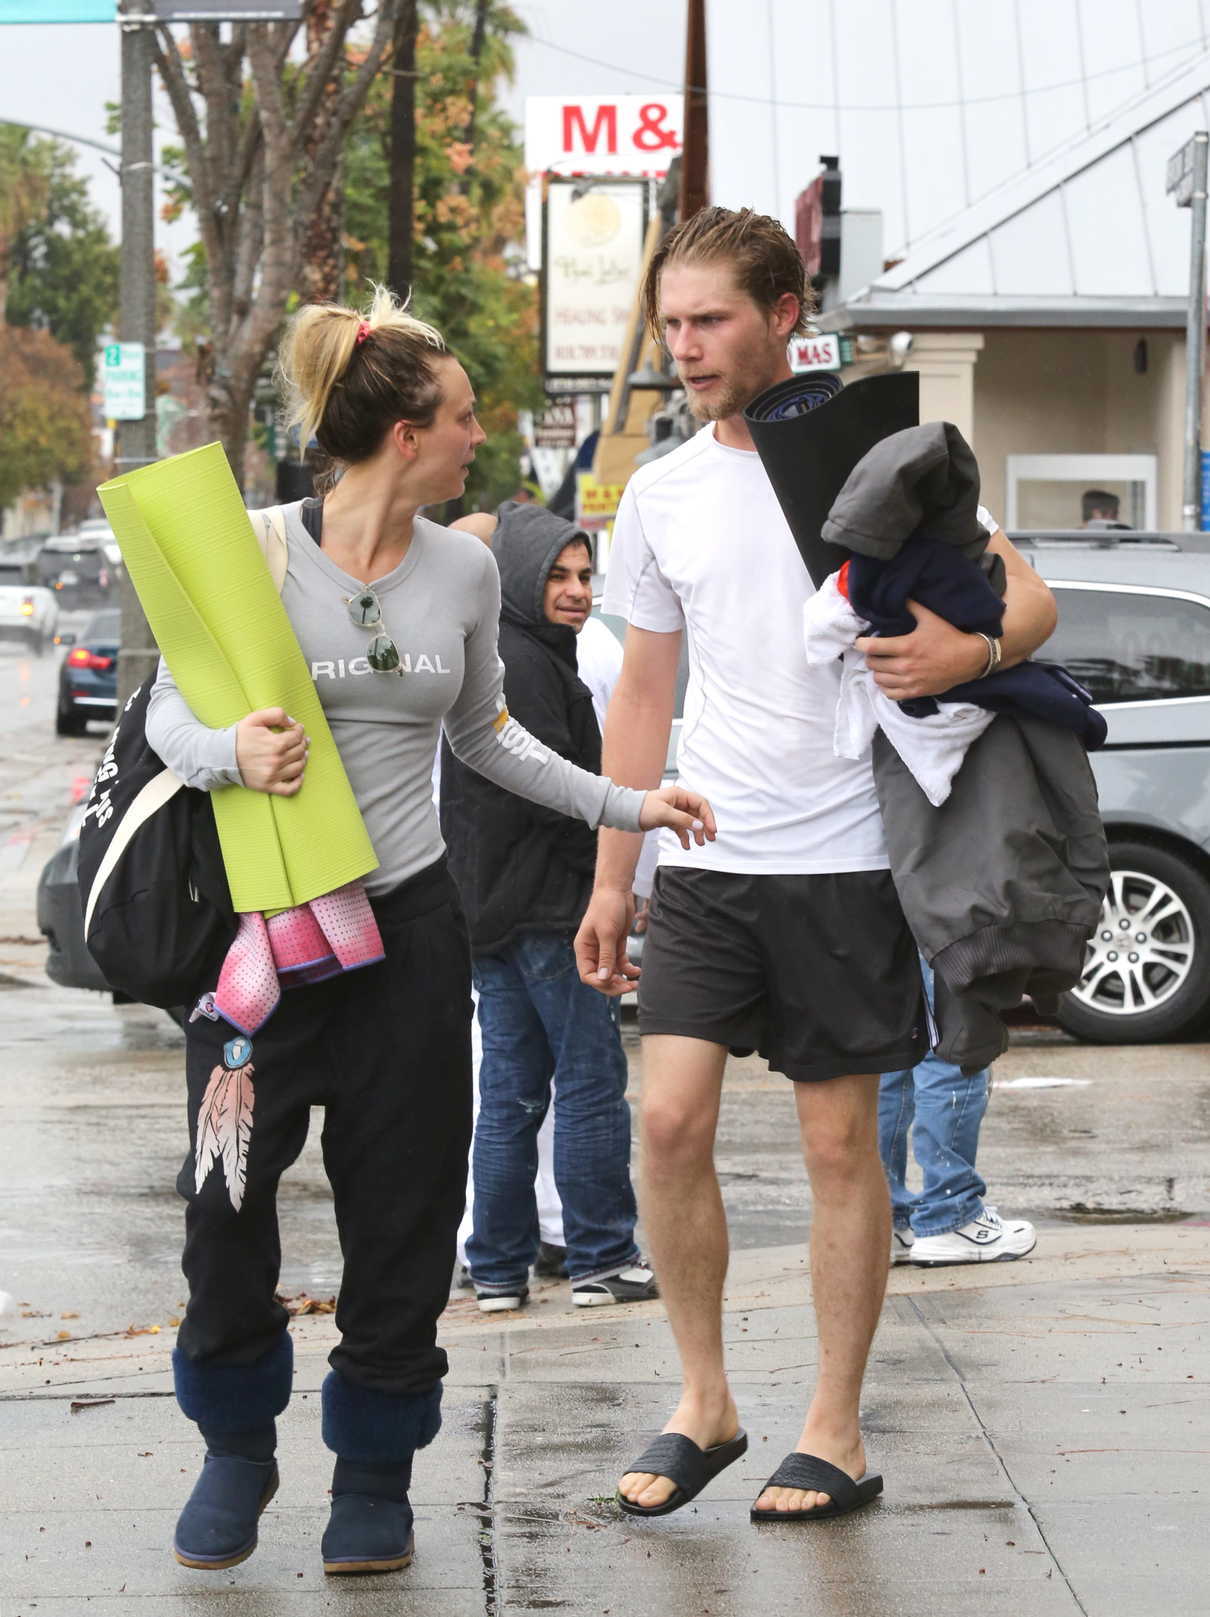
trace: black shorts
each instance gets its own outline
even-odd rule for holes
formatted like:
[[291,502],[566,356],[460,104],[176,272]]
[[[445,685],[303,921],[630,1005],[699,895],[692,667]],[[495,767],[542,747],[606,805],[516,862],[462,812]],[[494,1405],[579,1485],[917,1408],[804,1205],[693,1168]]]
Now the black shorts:
[[904,918],[888,870],[827,874],[755,875],[661,867],[655,880],[638,994],[639,1033],[693,1037],[724,1045],[737,1055],[759,1051],[772,1068],[799,1082],[913,1067],[930,1049],[917,947]]

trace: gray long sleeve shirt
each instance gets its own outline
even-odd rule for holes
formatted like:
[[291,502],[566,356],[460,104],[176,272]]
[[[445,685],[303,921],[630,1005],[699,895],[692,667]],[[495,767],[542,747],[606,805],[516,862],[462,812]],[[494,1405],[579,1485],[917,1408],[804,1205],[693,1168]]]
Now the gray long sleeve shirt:
[[[507,790],[595,826],[637,831],[644,792],[621,787],[568,763],[504,715],[503,668],[496,648],[501,589],[495,560],[480,540],[417,517],[409,550],[400,565],[372,586],[381,606],[383,625],[400,652],[403,676],[373,672],[364,653],[374,633],[353,624],[346,605],[363,584],[341,570],[308,534],[295,504],[285,508],[289,561],[281,598],[305,657],[380,864],[364,883],[372,895],[388,891],[434,862],[444,849],[432,797],[431,772],[442,725],[457,757]],[[162,660],[148,709],[147,736],[151,747],[186,784],[206,790],[242,784],[236,761],[235,728],[211,730],[193,715]]]

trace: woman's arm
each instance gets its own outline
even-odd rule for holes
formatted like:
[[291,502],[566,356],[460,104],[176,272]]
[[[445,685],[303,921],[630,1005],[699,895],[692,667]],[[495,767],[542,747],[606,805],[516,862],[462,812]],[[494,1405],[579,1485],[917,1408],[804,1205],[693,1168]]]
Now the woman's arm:
[[147,743],[186,785],[209,792],[229,786],[244,786],[276,795],[292,796],[300,789],[305,768],[307,740],[302,728],[280,709],[260,710],[234,725],[216,731],[199,722],[180,692],[162,657],[148,704],[146,727]]
[[505,789],[595,827],[602,825],[633,832],[664,824],[677,831],[687,848],[691,833],[699,844],[713,838],[714,826],[708,804],[694,794],[673,787],[650,793],[626,788],[575,766],[538,740],[509,715],[503,695],[503,667],[497,649],[500,597],[498,572],[491,557],[485,553],[478,618],[467,639],[464,681],[458,698],[445,717],[445,730],[452,748],[461,761]]

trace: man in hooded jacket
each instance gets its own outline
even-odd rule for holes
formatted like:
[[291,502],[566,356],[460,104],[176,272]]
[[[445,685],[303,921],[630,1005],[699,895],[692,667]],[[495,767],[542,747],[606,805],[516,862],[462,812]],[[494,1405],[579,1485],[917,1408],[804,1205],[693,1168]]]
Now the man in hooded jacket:
[[[655,1280],[635,1244],[636,1204],[630,1178],[630,1112],[625,1098],[627,1068],[611,1003],[580,981],[571,944],[592,890],[596,839],[589,827],[505,793],[459,763],[446,746],[442,755],[441,826],[469,924],[483,1051],[473,1162],[474,1227],[466,1249],[480,1308],[487,1312],[521,1308],[540,1239],[534,1190],[537,1136],[556,1086],[554,1172],[563,1210],[567,1263],[574,1302],[581,1307],[655,1297]],[[591,552],[586,534],[540,506],[506,502],[490,542],[501,574],[502,602],[499,643],[508,711],[542,744],[583,767],[599,769],[601,742],[590,690],[577,677],[576,637],[591,612]]]

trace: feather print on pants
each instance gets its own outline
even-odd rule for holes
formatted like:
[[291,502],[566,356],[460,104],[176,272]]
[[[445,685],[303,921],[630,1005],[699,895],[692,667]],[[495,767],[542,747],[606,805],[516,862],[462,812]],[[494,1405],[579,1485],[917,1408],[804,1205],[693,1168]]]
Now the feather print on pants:
[[245,1191],[247,1158],[253,1121],[254,1093],[251,1063],[233,1069],[218,1065],[213,1071],[203,1097],[198,1116],[195,1157],[195,1190],[199,1193],[214,1163],[220,1161],[233,1210],[240,1211]]

